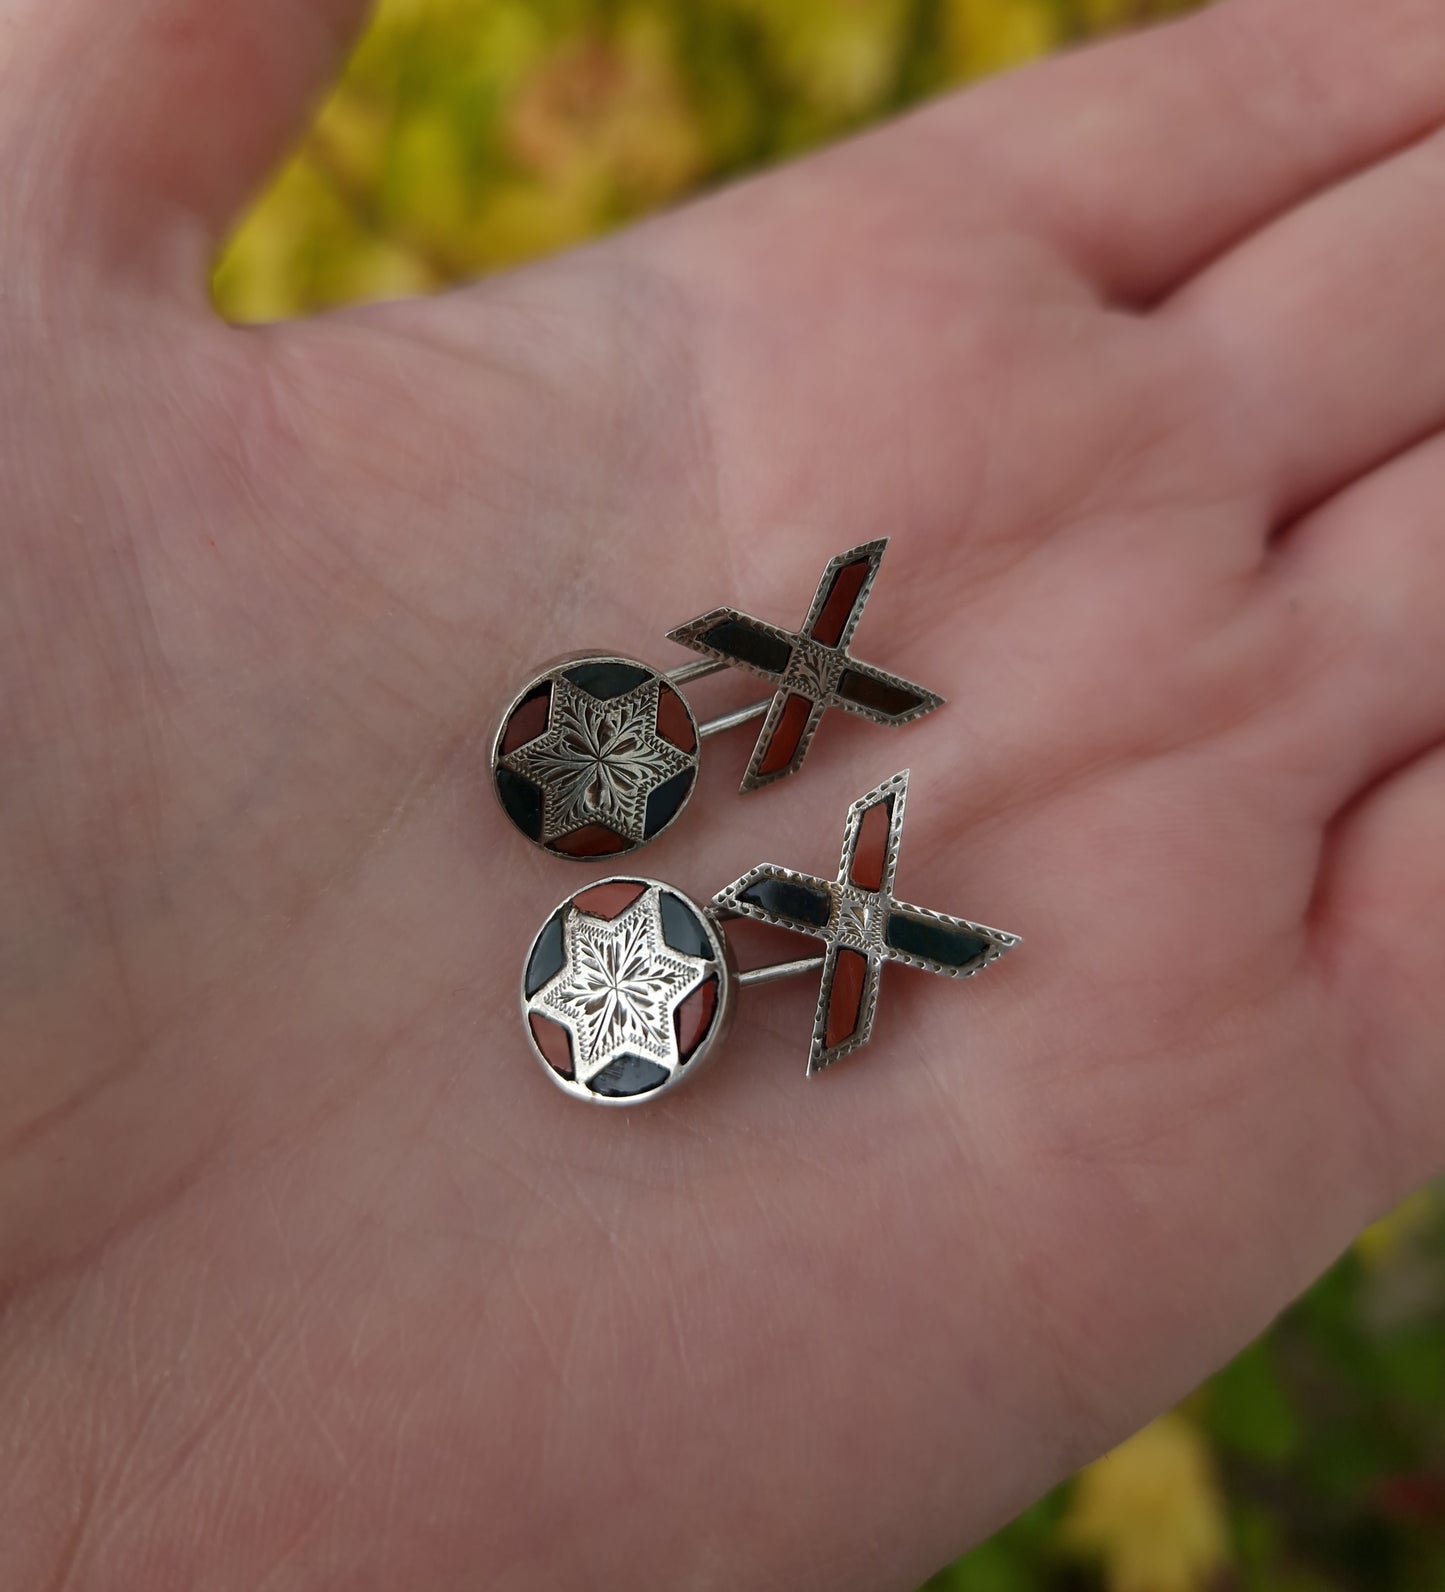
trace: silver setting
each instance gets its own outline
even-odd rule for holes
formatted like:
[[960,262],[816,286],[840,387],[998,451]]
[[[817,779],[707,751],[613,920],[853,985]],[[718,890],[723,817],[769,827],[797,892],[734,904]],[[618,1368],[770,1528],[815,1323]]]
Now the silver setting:
[[[1018,935],[896,900],[893,889],[910,775],[905,769],[855,801],[848,810],[838,876],[831,880],[770,864],[759,865],[714,895],[711,909],[720,919],[744,916],[819,938],[825,945],[821,982],[807,1068],[809,1076],[867,1044],[873,1029],[882,965],[891,961],[950,978],[971,977],[1021,942]],[[828,1044],[828,1022],[838,976],[840,953],[854,953],[864,961],[856,1024],[845,1039]],[[890,805],[878,887],[868,889],[855,881],[855,866],[866,817],[882,804]],[[805,913],[770,908],[747,896],[756,886],[800,886],[795,905],[819,909],[826,897],[828,920],[820,925]],[[935,951],[954,950],[954,961],[921,948],[931,943]],[[894,937],[908,942],[901,946],[890,940],[890,926]],[[785,901],[786,892],[772,892]]]
[[573,1033],[578,1080],[586,1082],[623,1055],[634,1053],[673,1069],[680,1061],[672,1020],[677,1004],[702,983],[710,964],[698,958],[669,952],[661,943],[656,891],[651,891],[612,922],[572,912],[565,922],[566,966],[533,999],[533,1009],[558,1020]]
[[[676,889],[655,880],[617,875],[574,893],[551,916],[562,914],[562,962],[560,968],[529,996],[526,981],[539,943],[551,924],[550,917],[535,940],[524,968],[521,1001],[523,1018],[534,1053],[553,1082],[570,1095],[601,1105],[627,1106],[655,1099],[697,1072],[722,1035],[730,1017],[734,974],[727,942],[710,916]],[[716,1002],[707,1031],[688,1056],[680,1055],[676,1025],[677,1009],[711,978],[717,981]],[[644,1092],[616,1095],[595,1092],[599,1076],[635,1057],[668,1075]],[[664,894],[682,902],[706,940],[706,956],[681,951],[667,941],[662,912]],[[542,1052],[528,1020],[534,1014],[561,1025],[571,1038],[572,1077],[563,1076]],[[612,885],[644,887],[638,898],[610,918],[596,916],[576,902]]]
[[822,702],[836,691],[847,654],[839,649],[826,646],[803,635],[795,642],[793,654],[781,680],[781,688]]
[[543,735],[501,758],[502,765],[532,780],[544,792],[543,841],[550,841],[589,824],[601,824],[637,844],[643,843],[647,799],[653,790],[696,761],[655,733],[660,686],[655,678],[616,698],[597,699],[562,676],[555,681],[549,728]]
[[[540,826],[527,837],[557,854],[588,860],[619,855],[648,843],[672,824],[692,795],[691,785],[668,818],[648,833],[649,800],[653,792],[688,770],[696,781],[701,735],[689,705],[664,677],[647,665],[618,655],[576,654],[559,661],[527,683],[508,706],[493,742],[492,760],[495,782],[503,769],[533,785],[541,798]],[[551,689],[546,727],[525,743],[505,752],[501,750],[517,710],[544,685]],[[644,676],[638,684],[609,696],[598,696],[568,676],[580,668],[606,669],[616,667]],[[685,750],[658,733],[659,702],[664,689],[681,704],[691,730],[692,750]],[[573,853],[555,843],[593,826],[605,829],[621,843],[593,852]],[[499,783],[498,796],[513,822],[522,827],[502,797]]]
[[[847,652],[887,545],[887,538],[879,538],[836,555],[825,569],[802,627],[793,632],[729,607],[716,608],[669,632],[668,638],[729,666],[744,668],[777,685],[740,788],[747,793],[795,772],[802,764],[824,713],[833,706],[880,724],[896,725],[911,722],[942,705],[944,698],[901,677],[855,659]],[[834,642],[821,641],[814,634],[829,608],[835,581],[861,562],[867,566]],[[805,698],[813,706],[791,753],[777,766],[767,768],[769,750],[783,723],[790,696]],[[900,704],[890,710],[843,694],[844,675],[877,686],[879,703],[893,698]],[[756,642],[762,651],[751,659],[716,644],[717,633],[728,630]],[[763,651],[777,660],[777,665],[762,660]]]

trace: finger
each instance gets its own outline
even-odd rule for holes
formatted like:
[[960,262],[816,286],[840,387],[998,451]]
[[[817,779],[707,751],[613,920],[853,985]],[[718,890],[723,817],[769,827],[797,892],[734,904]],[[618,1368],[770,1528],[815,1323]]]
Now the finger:
[[1440,976],[1440,947],[1445,941],[1445,748],[1442,744],[1385,781],[1341,817],[1332,834],[1316,900],[1317,941],[1352,1030],[1358,1035],[1355,1080],[1364,1107],[1363,1118],[1376,1141],[1381,1203],[1392,1203],[1440,1172],[1445,1159],[1445,983]]
[[1270,217],[1416,138],[1445,112],[1445,32],[1434,0],[1324,0],[1235,0],[1170,26],[1052,61],[979,87],[810,164],[803,181],[787,175],[737,191],[713,211],[733,247],[719,250],[704,228],[689,235],[698,269],[734,270],[743,217],[754,223],[748,259],[771,284],[795,260],[809,295],[838,273],[840,260],[905,262],[930,249],[941,259],[958,259],[961,236],[1003,231],[1042,241],[1111,298],[1151,302]]
[[1441,434],[1402,455],[1303,519],[1277,547],[1259,589],[1255,619],[1275,631],[1266,687],[1272,706],[1247,731],[1264,737],[1271,760],[1301,781],[1300,790],[1313,818],[1323,824],[1377,781],[1445,736],[1445,677],[1441,644],[1445,629],[1445,530],[1438,507],[1445,498],[1445,439]]
[[203,0],[5,0],[11,66],[0,101],[0,168],[44,168],[49,175],[32,209],[34,227],[55,247],[69,251],[76,246],[174,270],[177,262],[200,285],[202,264],[218,236],[301,127],[310,101],[331,75],[366,8],[366,0],[258,0],[219,5]]
[[1375,169],[1317,198],[1255,237],[1187,286],[1169,308],[1215,372],[1221,482],[1257,497],[1269,526],[1288,521],[1373,466],[1430,433],[1445,415],[1445,206],[1445,134],[1435,134]]

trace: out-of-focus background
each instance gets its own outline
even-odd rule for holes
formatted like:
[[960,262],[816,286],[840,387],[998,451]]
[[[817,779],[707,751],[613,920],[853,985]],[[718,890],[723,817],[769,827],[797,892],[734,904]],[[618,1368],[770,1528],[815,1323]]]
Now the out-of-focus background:
[[[1101,32],[1181,9],[1180,0],[385,0],[343,81],[292,159],[245,220],[215,271],[220,309],[237,321],[286,317],[362,298],[420,293],[581,241],[720,180],[842,135],[942,89]],[[950,1592],[1445,1592],[1445,1200],[1426,1194],[1377,1226],[1268,1334],[1192,1397],[929,1583]],[[960,1429],[959,1443],[988,1443],[988,1433]]]
[[1188,0],[495,0],[384,0],[345,78],[295,158],[246,222],[216,274],[222,310],[236,320],[259,320],[362,298],[425,292],[457,278],[512,265],[596,235],[720,180],[834,139],[952,84],[1020,62],[1086,36],[1187,8]]

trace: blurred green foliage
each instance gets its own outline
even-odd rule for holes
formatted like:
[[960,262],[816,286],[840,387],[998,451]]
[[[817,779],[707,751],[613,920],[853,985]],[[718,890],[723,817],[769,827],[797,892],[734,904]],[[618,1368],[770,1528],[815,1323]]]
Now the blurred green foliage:
[[1181,9],[1188,0],[687,0],[383,0],[372,27],[302,146],[240,229],[216,272],[216,294],[223,312],[239,321],[274,318],[363,298],[419,293],[586,239],[704,186],[843,134],[943,88],[1104,30]]
[[931,1592],[1227,1592],[1445,1592],[1445,1201],[1422,1194],[1375,1228],[1262,1338],[1171,1415],[1139,1435],[932,1582]]
[[[363,298],[422,292],[589,238],[709,184],[837,137],[943,88],[1105,30],[1180,9],[1188,0],[567,0],[384,0],[370,32],[301,146],[241,226],[216,271],[217,303],[235,320],[278,318]],[[1189,1400],[929,1583],[943,1592],[1445,1592],[1445,1206],[1424,1196],[1378,1227],[1271,1331]]]

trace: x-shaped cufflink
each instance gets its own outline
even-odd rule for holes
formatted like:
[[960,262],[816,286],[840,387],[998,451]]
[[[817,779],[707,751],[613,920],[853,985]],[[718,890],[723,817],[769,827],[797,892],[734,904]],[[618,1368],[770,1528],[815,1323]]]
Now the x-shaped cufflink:
[[881,724],[904,724],[941,706],[944,698],[898,676],[851,657],[847,647],[863,611],[888,540],[880,538],[835,556],[827,565],[800,631],[786,630],[729,607],[716,608],[669,632],[669,638],[725,665],[742,667],[777,684],[741,785],[746,793],[797,771],[825,712],[834,706]]
[[838,876],[830,880],[767,863],[754,868],[715,895],[711,909],[721,920],[739,915],[822,939],[821,985],[808,1062],[809,1076],[867,1043],[873,1030],[882,965],[891,961],[956,979],[973,975],[1020,942],[1017,935],[895,900],[892,894],[910,775],[905,769],[854,802],[848,812]]

